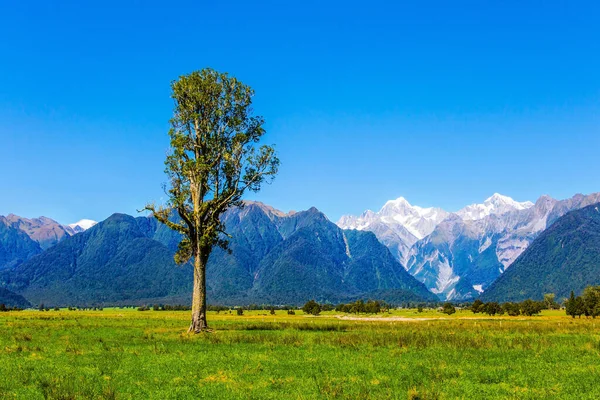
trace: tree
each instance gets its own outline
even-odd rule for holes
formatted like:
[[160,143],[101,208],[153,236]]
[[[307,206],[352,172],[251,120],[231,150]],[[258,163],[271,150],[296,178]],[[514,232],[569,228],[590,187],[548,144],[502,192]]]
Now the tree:
[[539,314],[544,307],[544,303],[531,300],[532,299],[527,299],[520,303],[520,309],[522,314],[527,316],[531,316],[537,314]]
[[503,314],[504,311],[502,307],[496,302],[489,302],[484,304],[482,308],[482,312],[484,312],[491,316],[493,316],[497,314]]
[[273,148],[265,145],[258,147],[258,142],[265,133],[263,117],[253,115],[252,104],[253,90],[235,78],[211,69],[204,69],[180,77],[170,85],[174,102],[174,116],[170,121],[170,151],[165,162],[169,184],[164,188],[169,200],[163,207],[149,204],[145,207],[158,221],[183,235],[174,259],[179,265],[193,259],[194,270],[192,304],[192,320],[189,331],[198,333],[209,328],[206,319],[206,265],[210,254],[215,246],[228,250],[228,238],[221,217],[230,207],[243,207],[242,197],[246,190],[259,191],[262,183],[270,181],[278,171],[279,161]]
[[544,304],[546,309],[555,309],[559,308],[559,307],[555,300],[555,294],[553,293],[546,293],[548,294],[544,294]]
[[566,314],[571,316],[575,319],[575,316],[580,316],[586,313],[586,305],[583,299],[579,296],[575,297],[574,293],[572,290],[569,299],[565,302],[566,308]]
[[456,311],[455,307],[451,304],[451,303],[448,302],[444,303],[442,308],[442,312],[448,315],[454,314]]
[[484,303],[481,300],[477,299],[473,302],[473,303],[471,307],[472,312],[475,313],[479,313],[483,311],[483,307]]
[[568,298],[565,303],[566,314],[571,316],[575,319],[575,307],[576,305],[574,291],[572,290],[570,294],[569,300]]
[[381,304],[377,301],[369,300],[365,305],[365,312],[368,313],[373,314],[377,314],[381,312]]
[[305,304],[302,309],[305,314],[315,315],[315,316],[320,314],[321,310],[321,306],[316,301],[312,300],[311,300],[306,303]]
[[600,286],[589,286],[584,289],[582,297],[583,309],[583,313],[587,316],[591,316],[594,318],[600,315]]
[[507,302],[502,305],[504,312],[510,316],[519,316],[521,312],[521,310],[519,304],[510,302]]

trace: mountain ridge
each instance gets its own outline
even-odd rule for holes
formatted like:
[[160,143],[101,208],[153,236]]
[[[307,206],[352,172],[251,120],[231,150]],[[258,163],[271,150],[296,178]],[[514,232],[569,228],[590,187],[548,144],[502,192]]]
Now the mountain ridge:
[[[370,214],[372,222],[361,225],[354,224],[356,229],[369,230],[375,233],[380,241],[386,245],[411,274],[426,285],[428,289],[445,299],[454,300],[464,300],[477,297],[499,276],[503,273],[540,233],[567,212],[600,200],[600,192],[587,195],[577,194],[570,199],[556,200],[546,195],[540,196],[536,203],[526,202],[517,202],[508,197],[496,193],[481,204],[468,206],[455,213],[450,213],[436,225],[429,235],[412,243],[396,233],[397,228],[388,224],[375,213]],[[361,219],[345,218],[337,222],[344,226]]]
[[[311,298],[333,302],[367,296],[371,293],[380,293],[403,298],[408,301],[437,301],[436,297],[408,273],[372,233],[343,231],[315,208],[300,212],[284,214],[263,204],[248,203],[242,208],[227,211],[223,218],[231,237],[231,253],[216,248],[211,255],[207,269],[207,289],[210,302],[235,305],[257,302],[275,302],[281,304],[300,304]],[[142,302],[189,303],[192,283],[190,265],[176,267],[172,258],[180,236],[149,217],[133,217],[122,214],[115,214],[85,232],[69,237],[23,264],[0,273],[0,280],[6,288],[24,296],[31,302],[62,306],[90,304],[138,304]]]

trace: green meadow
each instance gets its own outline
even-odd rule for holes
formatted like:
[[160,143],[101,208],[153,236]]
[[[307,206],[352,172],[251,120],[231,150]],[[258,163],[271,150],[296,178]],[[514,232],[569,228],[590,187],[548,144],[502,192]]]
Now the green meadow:
[[0,399],[164,399],[210,398],[221,399],[528,399],[552,398],[569,399],[600,399],[600,320],[569,318],[561,311],[547,311],[536,317],[487,317],[462,310],[449,317],[434,311],[419,313],[413,310],[397,311],[367,320],[340,319],[334,312],[315,317],[278,311],[274,316],[267,311],[246,312],[243,316],[226,313],[210,313],[209,322],[214,331],[197,335],[185,334],[190,312],[140,311],[129,309],[106,309],[102,311],[25,311],[0,313]]

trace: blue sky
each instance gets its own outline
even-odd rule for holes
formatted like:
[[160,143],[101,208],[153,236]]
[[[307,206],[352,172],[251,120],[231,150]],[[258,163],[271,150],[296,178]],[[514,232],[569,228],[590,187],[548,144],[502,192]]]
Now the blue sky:
[[45,215],[66,223],[85,218],[100,220],[117,211],[133,214],[147,202],[162,199],[163,158],[168,146],[168,123],[172,110],[168,83],[180,75],[205,66],[228,72],[256,89],[255,110],[267,120],[266,142],[276,144],[282,164],[276,182],[251,197],[285,210],[317,207],[334,220],[343,214],[378,208],[387,200],[401,196],[420,206],[439,206],[451,211],[499,192],[523,202],[547,193],[559,199],[600,190],[600,7],[597,2],[542,1],[520,2],[350,2],[285,1],[261,2],[111,2],[22,2],[3,3],[0,13],[0,154],[0,214],[13,213],[30,217]]

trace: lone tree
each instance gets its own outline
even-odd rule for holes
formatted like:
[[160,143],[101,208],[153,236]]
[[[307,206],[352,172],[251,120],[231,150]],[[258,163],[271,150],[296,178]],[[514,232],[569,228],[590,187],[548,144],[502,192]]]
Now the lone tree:
[[159,221],[183,236],[174,258],[177,264],[186,263],[192,259],[194,268],[192,305],[192,320],[188,331],[197,333],[208,329],[206,317],[206,268],[210,253],[216,245],[228,251],[228,238],[221,217],[230,207],[243,207],[242,196],[246,190],[259,191],[262,184],[273,179],[278,169],[279,161],[272,146],[257,145],[265,132],[263,117],[253,115],[252,104],[253,90],[235,78],[211,69],[204,69],[181,77],[170,84],[174,101],[174,115],[170,122],[170,150],[165,162],[169,183],[164,187],[169,200],[161,207],[149,203],[145,208]]

